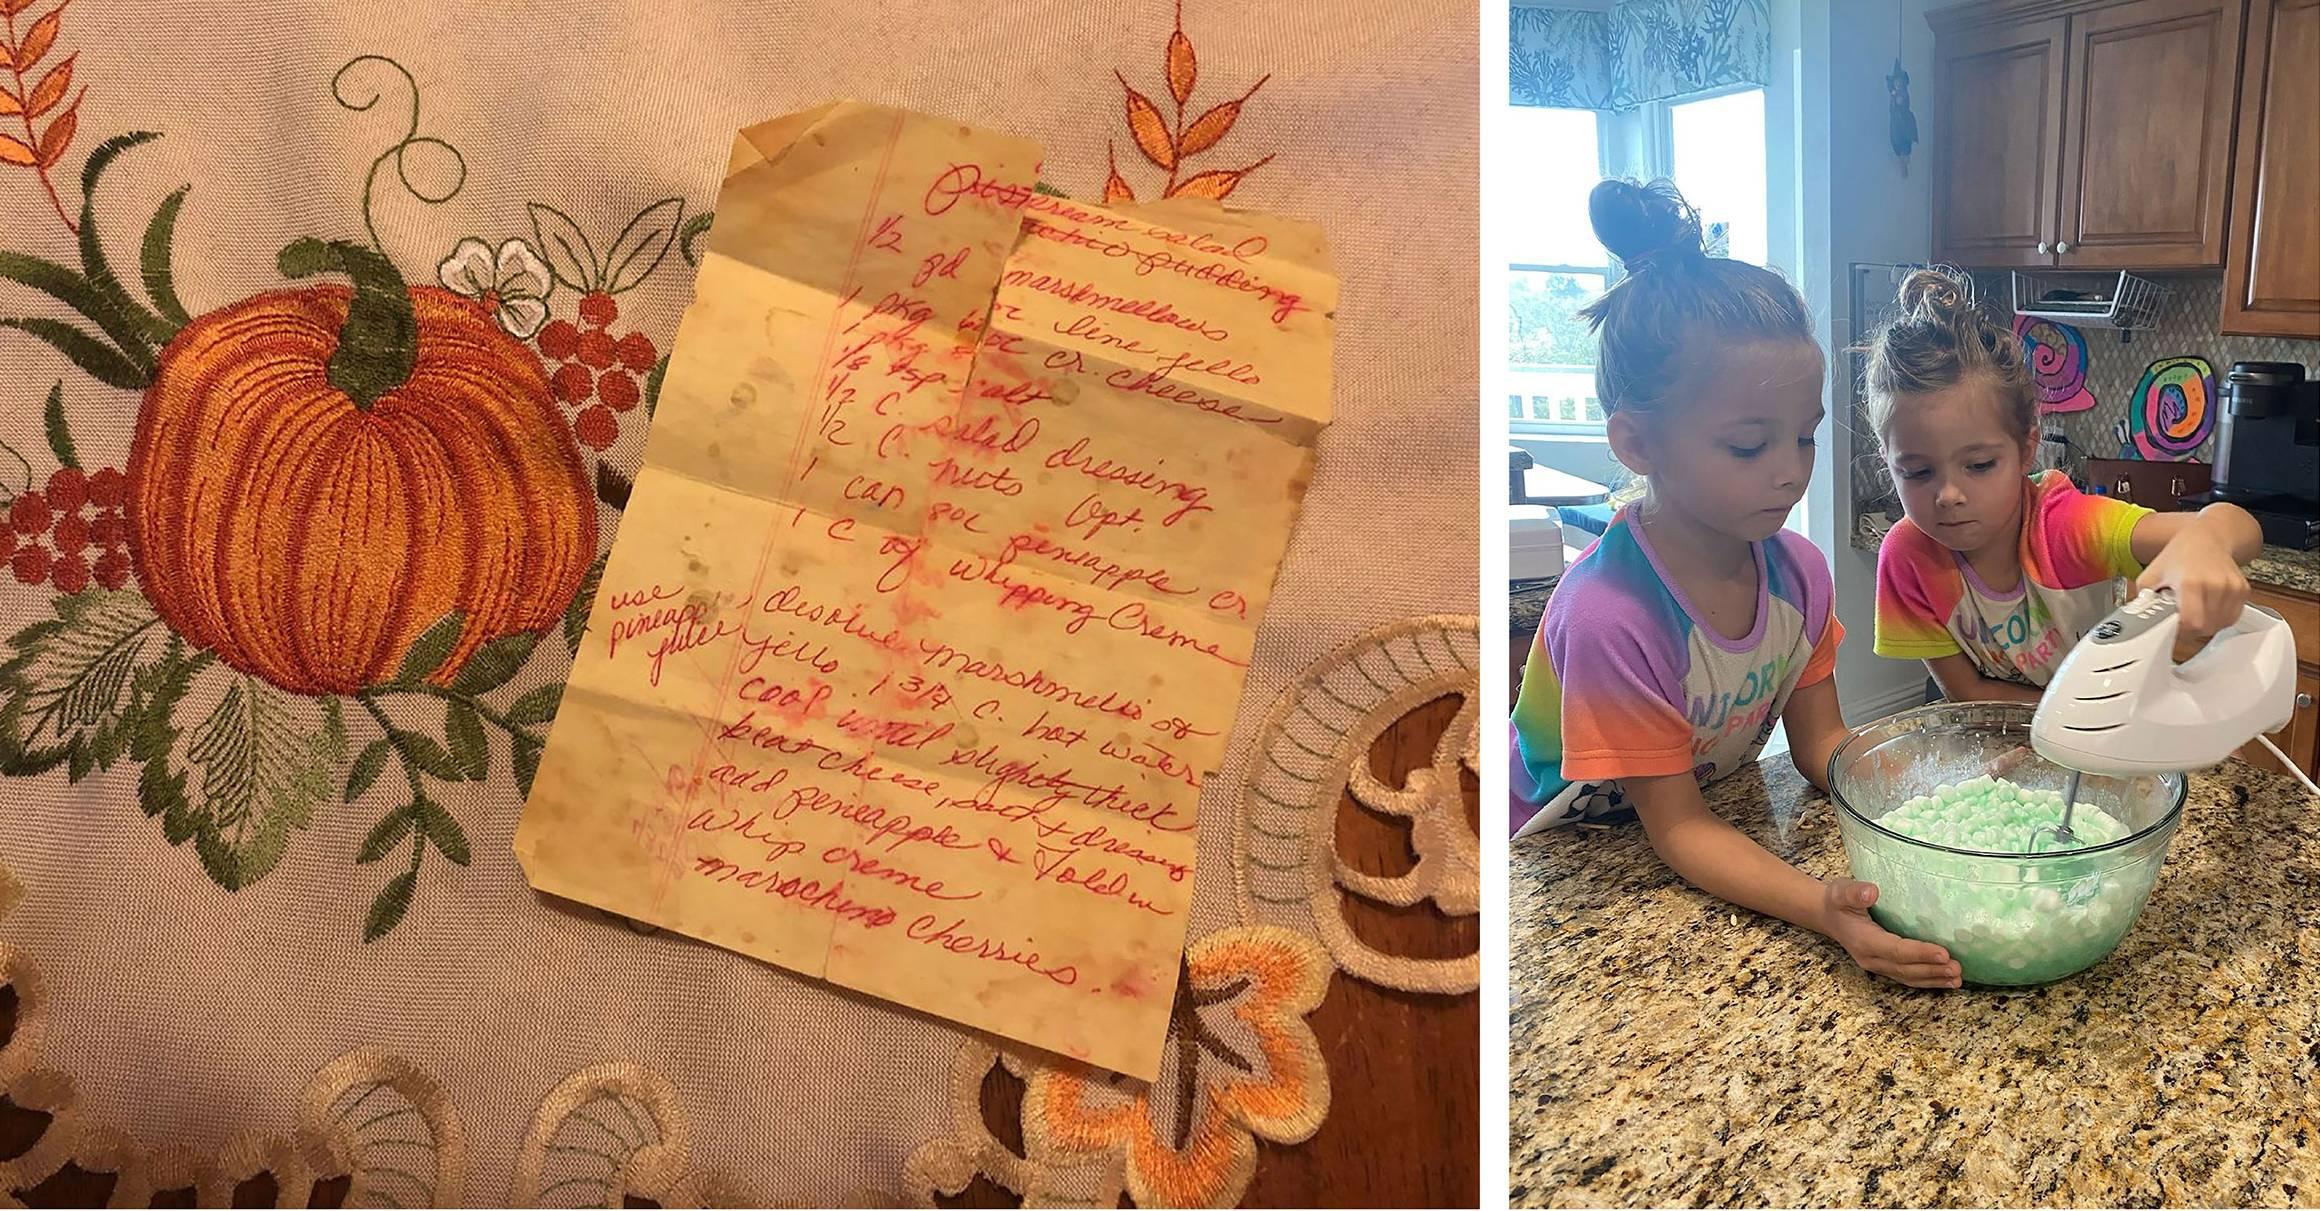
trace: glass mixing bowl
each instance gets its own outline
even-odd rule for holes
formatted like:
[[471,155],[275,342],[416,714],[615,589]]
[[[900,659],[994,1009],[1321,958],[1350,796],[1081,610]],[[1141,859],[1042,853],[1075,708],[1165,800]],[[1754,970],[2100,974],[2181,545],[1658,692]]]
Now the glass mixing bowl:
[[1990,774],[1994,762],[2006,767],[2000,776],[2022,787],[2063,792],[2070,772],[2027,751],[2033,707],[2012,703],[1943,703],[1913,709],[1855,729],[1832,756],[1829,780],[1853,877],[1878,885],[1879,897],[1870,915],[1893,933],[1942,945],[1960,965],[1963,981],[1984,985],[2023,985],[2048,982],[2080,971],[2107,956],[2128,933],[2149,896],[2181,817],[2186,793],[2184,775],[2081,776],[2076,811],[2101,810],[2123,826],[2123,835],[2110,843],[2056,851],[2052,839],[2003,839],[1987,849],[1957,848],[1904,835],[1878,822],[1907,801]]

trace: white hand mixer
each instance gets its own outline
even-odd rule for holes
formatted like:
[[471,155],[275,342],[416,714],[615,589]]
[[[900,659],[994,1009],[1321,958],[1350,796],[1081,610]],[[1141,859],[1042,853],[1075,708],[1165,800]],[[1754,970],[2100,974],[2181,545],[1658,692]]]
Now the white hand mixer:
[[2070,771],[2060,828],[2041,828],[2066,844],[2076,840],[2069,826],[2081,772],[2120,775],[2183,771],[2219,763],[2252,738],[2263,744],[2317,796],[2320,791],[2264,734],[2288,726],[2295,708],[2295,656],[2293,640],[2284,618],[2252,603],[2190,659],[2178,664],[2171,657],[2180,619],[2172,591],[2142,592],[2098,625],[2064,659],[2050,681],[2032,719],[2031,746],[2043,758]]

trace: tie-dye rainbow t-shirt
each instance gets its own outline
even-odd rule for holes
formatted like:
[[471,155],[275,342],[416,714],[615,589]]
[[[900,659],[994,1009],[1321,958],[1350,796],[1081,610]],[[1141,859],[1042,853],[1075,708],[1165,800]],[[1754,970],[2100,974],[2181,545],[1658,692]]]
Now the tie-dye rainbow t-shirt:
[[1703,784],[1754,761],[1795,689],[1831,677],[1843,628],[1833,616],[1830,573],[1820,553],[1803,536],[1786,530],[1753,546],[1759,592],[1752,631],[1741,639],[1728,639],[1709,626],[1662,566],[1630,510],[1622,510],[1602,537],[1579,558],[1558,583],[1529,653],[1511,727],[1512,832],[1517,835],[1624,809],[1617,779],[1691,773]]
[[2043,688],[2067,652],[2123,600],[2125,581],[2143,571],[2130,550],[2134,525],[2151,510],[2115,498],[2084,495],[2059,471],[2045,471],[2026,479],[2019,557],[2022,578],[2010,592],[1992,590],[1962,557],[1904,518],[1885,537],[1879,553],[1874,652],[1886,657],[1930,660],[1964,652],[1983,676]]

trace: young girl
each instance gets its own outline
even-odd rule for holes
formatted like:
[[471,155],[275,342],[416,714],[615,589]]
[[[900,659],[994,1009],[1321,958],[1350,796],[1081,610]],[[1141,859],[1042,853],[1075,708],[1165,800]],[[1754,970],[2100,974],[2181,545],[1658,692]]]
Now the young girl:
[[2118,499],[2081,495],[2060,471],[2031,472],[2038,440],[2035,392],[2019,339],[1975,308],[1967,279],[1930,268],[1912,273],[1902,285],[1899,312],[1867,346],[1869,414],[1907,515],[1887,534],[1879,554],[1874,649],[1880,656],[1923,659],[1948,699],[2036,702],[2055,669],[2078,640],[2122,601],[2121,578],[2133,577],[2136,589],[2174,589],[2184,638],[2196,641],[2236,620],[2250,588],[2239,566],[2261,549],[2261,528],[2242,508],[2221,502],[2192,513],[2157,513]]
[[1941,947],[1894,937],[1867,917],[1876,888],[1848,879],[1825,883],[1786,864],[1707,809],[1700,787],[1752,763],[1777,722],[1786,722],[1796,767],[1817,786],[1845,730],[1831,677],[1842,630],[1832,613],[1830,573],[1815,547],[1781,526],[1807,488],[1825,368],[1802,298],[1774,272],[1702,253],[1699,219],[1670,186],[1604,181],[1589,199],[1595,234],[1627,267],[1627,276],[1584,312],[1599,337],[1598,390],[1613,454],[1649,487],[1563,575],[1530,651],[1512,724],[1514,814],[1517,834],[1632,808],[1662,859],[1693,884],[1726,900],[1830,935],[1864,968],[1917,986],[1956,987],[1959,971]]

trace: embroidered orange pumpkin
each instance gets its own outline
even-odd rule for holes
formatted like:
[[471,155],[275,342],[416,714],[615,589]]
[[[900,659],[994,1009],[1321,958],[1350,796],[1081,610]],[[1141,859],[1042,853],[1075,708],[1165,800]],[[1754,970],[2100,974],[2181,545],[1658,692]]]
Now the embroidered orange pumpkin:
[[233,667],[298,693],[351,693],[393,678],[421,632],[455,610],[466,618],[459,642],[427,677],[446,684],[479,646],[502,635],[543,629],[566,609],[596,552],[595,504],[578,450],[552,404],[540,361],[472,302],[435,287],[408,288],[384,257],[357,245],[301,240],[281,254],[283,274],[294,278],[334,270],[354,277],[354,289],[326,284],[261,294],[194,319],[166,345],[144,400],[130,456],[128,517],[140,583],[167,624]]

